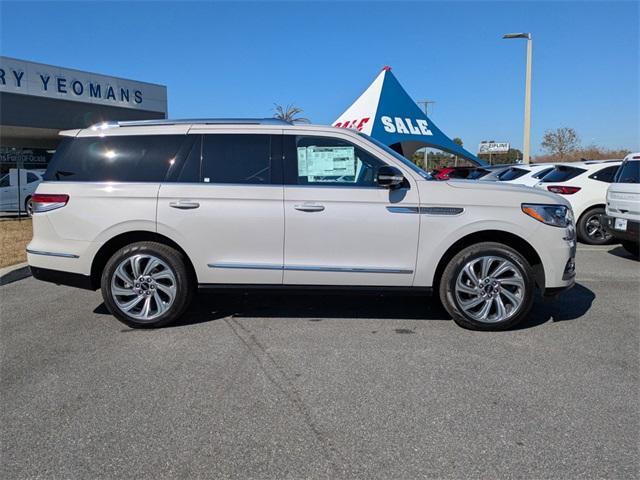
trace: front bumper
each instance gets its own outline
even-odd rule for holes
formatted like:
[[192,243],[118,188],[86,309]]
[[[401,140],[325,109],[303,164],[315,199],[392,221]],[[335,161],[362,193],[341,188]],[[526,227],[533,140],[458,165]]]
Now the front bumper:
[[600,215],[600,222],[606,231],[612,235],[617,239],[635,242],[640,242],[640,222],[629,220],[627,221],[625,230],[619,230],[615,228],[615,217],[607,215]]

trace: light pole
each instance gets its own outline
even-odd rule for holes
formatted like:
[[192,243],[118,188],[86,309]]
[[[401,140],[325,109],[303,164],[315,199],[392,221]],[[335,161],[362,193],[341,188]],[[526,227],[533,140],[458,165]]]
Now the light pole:
[[512,33],[503,35],[502,39],[516,39],[523,38],[527,39],[527,51],[526,72],[525,95],[524,124],[523,155],[523,163],[527,165],[530,161],[530,135],[531,113],[531,81],[532,59],[532,38],[531,33]]

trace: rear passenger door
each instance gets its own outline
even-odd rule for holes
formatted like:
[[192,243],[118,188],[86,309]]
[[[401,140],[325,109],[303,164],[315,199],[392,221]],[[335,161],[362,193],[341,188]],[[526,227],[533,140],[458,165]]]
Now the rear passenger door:
[[232,133],[205,130],[195,136],[191,152],[160,187],[157,218],[158,232],[174,239],[188,254],[195,268],[199,283],[212,284],[282,284],[284,232],[281,137],[278,130],[272,134],[258,133]]

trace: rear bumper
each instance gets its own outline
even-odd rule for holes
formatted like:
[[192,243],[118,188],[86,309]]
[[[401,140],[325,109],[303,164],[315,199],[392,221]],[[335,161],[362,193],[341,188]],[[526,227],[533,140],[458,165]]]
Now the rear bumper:
[[92,283],[90,276],[74,273],[31,266],[30,269],[33,276],[36,279],[61,285],[90,290],[96,290]]
[[600,221],[605,230],[619,240],[626,240],[634,242],[640,242],[640,222],[629,220],[627,220],[627,226],[626,230],[618,230],[614,228],[615,222],[615,217],[607,215],[600,215]]

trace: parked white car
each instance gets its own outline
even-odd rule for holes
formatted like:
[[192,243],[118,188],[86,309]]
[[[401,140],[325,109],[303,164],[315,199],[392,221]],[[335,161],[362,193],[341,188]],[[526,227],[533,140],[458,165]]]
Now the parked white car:
[[497,176],[495,180],[500,182],[523,185],[533,187],[547,174],[551,172],[554,168],[555,164],[532,164],[528,165],[518,164],[510,167],[500,172]]
[[640,256],[640,151],[628,155],[624,160],[607,192],[606,213],[602,219],[604,227],[616,240],[620,241],[623,247],[630,253],[636,257]]
[[24,212],[31,216],[32,212],[32,196],[40,182],[42,181],[45,170],[36,170],[12,169],[0,178],[0,212],[18,212],[20,206],[20,211]]
[[537,183],[536,187],[558,194],[569,201],[573,210],[576,221],[576,227],[579,240],[587,244],[596,245],[601,245],[609,243],[612,237],[604,228],[600,220],[600,216],[605,213],[607,189],[612,182],[622,160],[603,160],[601,161],[588,161],[558,164]]
[[33,275],[38,279],[93,289],[101,288],[105,304],[115,316],[134,327],[155,327],[171,323],[184,313],[196,288],[256,288],[368,289],[426,293],[436,290],[449,313],[460,326],[483,330],[508,328],[527,318],[537,290],[550,296],[574,285],[575,230],[568,201],[554,194],[522,187],[462,180],[439,182],[392,149],[358,132],[340,128],[289,123],[270,120],[228,120],[123,122],[67,132],[34,197],[34,237],[26,250]]

